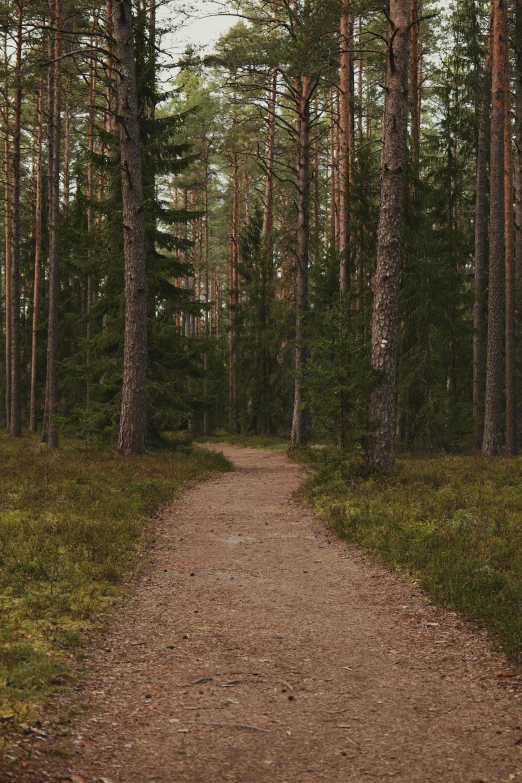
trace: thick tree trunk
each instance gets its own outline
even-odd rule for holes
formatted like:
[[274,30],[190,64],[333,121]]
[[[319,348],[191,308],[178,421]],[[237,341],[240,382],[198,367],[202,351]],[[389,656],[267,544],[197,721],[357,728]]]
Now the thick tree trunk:
[[38,106],[37,154],[36,171],[36,203],[35,226],[35,250],[33,296],[31,359],[31,376],[30,397],[29,428],[31,432],[37,432],[36,387],[37,383],[38,335],[38,327],[40,315],[41,287],[42,219],[43,197],[43,165],[42,154],[44,111],[44,79],[42,74],[40,78],[40,86]]
[[340,69],[340,147],[339,151],[340,209],[339,243],[340,257],[340,287],[341,295],[346,295],[349,289],[351,260],[350,245],[350,220],[351,216],[350,201],[350,178],[352,147],[352,107],[351,72],[352,66],[350,49],[352,33],[352,24],[349,14],[349,8],[350,0],[342,0],[342,5],[340,29],[341,52]]
[[[509,41],[505,48],[505,101],[504,124],[504,188],[505,210],[505,283],[506,307],[506,332],[505,361],[506,383],[506,429],[505,448],[506,456],[516,456],[518,451],[517,440],[517,400],[516,387],[517,383],[516,360],[517,347],[516,339],[515,262],[514,229],[514,182],[511,107],[510,64]],[[509,33],[506,27],[506,41]]]
[[504,145],[506,98],[505,94],[506,78],[505,79],[507,36],[507,17],[506,0],[495,0],[494,7],[492,70],[491,147],[490,158],[490,196],[489,251],[488,318],[486,383],[483,451],[484,456],[500,456],[502,443],[503,344],[504,322],[505,247]]
[[57,374],[58,344],[59,262],[60,183],[61,101],[62,12],[61,0],[56,0],[51,5],[50,25],[55,27],[54,46],[51,39],[51,60],[49,72],[48,131],[49,166],[48,170],[49,182],[49,302],[45,412],[44,416],[43,439],[47,441],[49,448],[58,448],[58,427],[56,419],[58,399]]
[[141,152],[132,7],[131,0],[122,0],[113,6],[113,18],[116,59],[118,64],[118,117],[120,129],[121,178],[122,186],[125,278],[125,324],[122,401],[118,447],[123,454],[144,453],[146,446],[147,412],[147,301],[144,212]]
[[294,404],[290,448],[294,449],[306,444],[309,436],[309,415],[305,399],[302,374],[305,368],[307,357],[305,334],[305,319],[308,308],[309,223],[310,193],[310,102],[311,89],[310,78],[305,75],[302,79],[299,93],[298,122],[299,135],[298,139],[299,151],[297,186],[297,207],[298,213],[296,267],[296,299],[295,303],[296,317],[295,369]]
[[12,437],[21,437],[22,433],[21,408],[20,361],[21,340],[20,323],[20,184],[22,89],[21,76],[22,54],[23,18],[24,7],[23,0],[17,0],[17,22],[16,55],[14,78],[15,85],[13,135],[12,234],[11,288],[11,410],[9,432]]
[[377,248],[377,258],[372,323],[372,369],[376,376],[369,400],[369,422],[372,429],[366,448],[366,462],[371,469],[390,469],[395,461],[395,406],[398,332],[398,300],[400,277],[403,222],[403,201],[407,154],[408,110],[408,78],[410,47],[410,0],[391,0],[390,4],[385,97],[381,196]]
[[492,36],[493,14],[493,2],[491,2],[489,16],[489,32],[484,75],[485,86],[478,133],[476,179],[475,222],[475,261],[474,284],[473,387],[473,412],[474,440],[476,448],[480,448],[483,437],[483,429],[482,425],[483,415],[485,372],[486,322],[486,203],[488,142],[489,138],[488,129],[491,100]]

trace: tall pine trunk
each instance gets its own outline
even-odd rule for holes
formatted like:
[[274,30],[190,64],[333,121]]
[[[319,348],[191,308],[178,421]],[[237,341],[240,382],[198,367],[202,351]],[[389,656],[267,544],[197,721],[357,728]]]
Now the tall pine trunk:
[[295,308],[296,314],[296,327],[294,357],[294,366],[296,374],[294,389],[294,405],[290,447],[294,449],[307,443],[309,435],[309,415],[305,399],[302,374],[305,368],[307,357],[305,334],[305,320],[308,307],[309,222],[310,194],[310,100],[311,92],[310,77],[304,76],[301,80],[298,96],[298,149],[297,204],[298,218],[297,227],[296,284],[295,288],[296,294]]
[[505,233],[504,158],[506,61],[507,33],[507,17],[506,0],[495,0],[494,7],[492,60],[492,94],[490,156],[490,197],[489,252],[488,317],[486,383],[483,452],[484,456],[499,456],[502,446],[503,348],[504,320],[505,250]]
[[132,5],[131,0],[123,0],[113,6],[113,17],[115,50],[118,72],[118,115],[120,130],[120,142],[125,278],[125,314],[122,400],[118,447],[123,454],[144,453],[146,446],[147,414],[147,301],[144,211],[142,169]]
[[382,181],[377,246],[377,259],[372,320],[372,347],[371,366],[376,378],[370,394],[368,414],[371,432],[366,445],[366,462],[371,469],[390,469],[395,461],[395,409],[398,331],[398,300],[400,277],[403,224],[404,189],[407,155],[408,110],[408,79],[410,48],[410,0],[391,0],[389,10],[385,103],[383,129]]
[[15,90],[14,101],[12,189],[12,247],[11,270],[11,410],[9,432],[12,437],[21,437],[22,433],[21,408],[21,385],[20,370],[21,358],[20,354],[21,346],[20,313],[20,185],[21,163],[21,129],[22,95],[21,69],[22,65],[23,0],[17,0],[17,25],[15,70],[14,74]]
[[35,226],[35,247],[34,270],[31,354],[31,376],[29,422],[29,428],[31,432],[37,432],[36,388],[37,382],[38,358],[38,329],[40,314],[41,288],[42,219],[43,197],[43,162],[42,157],[44,110],[44,78],[41,74],[38,104],[37,156],[36,165],[36,203]]
[[[58,389],[57,385],[59,280],[60,272],[59,260],[60,186],[61,99],[62,14],[61,0],[55,0],[50,6],[50,35],[51,41],[50,50],[48,120],[48,139],[49,161],[48,167],[49,185],[49,300],[45,412],[44,417],[43,440],[47,441],[49,448],[58,448],[58,426],[57,421]],[[53,43],[52,31],[53,25],[55,30]]]
[[522,284],[522,0],[516,0],[516,28],[515,32],[516,52],[515,70],[516,90],[516,116],[515,179],[515,262],[517,285],[519,289]]
[[[506,427],[505,448],[506,456],[516,456],[518,450],[517,441],[517,401],[516,386],[517,382],[516,363],[516,332],[515,271],[514,221],[514,180],[511,111],[510,62],[509,45],[505,46],[505,101],[504,124],[504,187],[505,209],[505,254],[506,335],[505,358],[506,386]],[[506,40],[508,40],[508,32],[506,28]]]
[[11,373],[11,357],[12,353],[11,334],[11,259],[12,249],[11,226],[11,176],[10,157],[11,153],[10,136],[9,76],[8,65],[8,41],[6,28],[4,32],[4,146],[4,220],[5,242],[5,267],[4,271],[5,291],[5,393],[6,415],[6,428],[10,431],[11,403],[11,390],[12,386]]
[[350,247],[350,164],[353,142],[352,138],[351,59],[350,47],[351,43],[352,24],[349,14],[349,0],[342,0],[342,7],[340,29],[341,49],[340,72],[340,147],[339,151],[340,209],[339,243],[340,257],[340,286],[341,296],[348,293],[350,280],[350,262],[351,258]]
[[475,215],[475,249],[473,335],[473,426],[475,447],[479,449],[483,438],[483,412],[484,398],[486,339],[486,199],[488,143],[489,137],[488,128],[491,100],[492,34],[494,3],[490,2],[488,30],[489,29],[484,76],[484,92],[479,123],[477,149]]

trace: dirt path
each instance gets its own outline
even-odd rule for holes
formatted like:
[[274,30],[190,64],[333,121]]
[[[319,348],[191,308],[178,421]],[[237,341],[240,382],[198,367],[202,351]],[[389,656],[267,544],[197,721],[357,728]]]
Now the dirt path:
[[236,470],[193,487],[159,519],[153,563],[105,644],[90,663],[99,672],[83,697],[98,705],[81,720],[73,740],[73,755],[65,762],[45,755],[41,742],[28,780],[108,781],[178,783],[304,783],[322,780],[332,783],[389,778],[406,783],[506,781],[522,778],[522,719],[516,679],[509,678],[506,660],[493,652],[485,636],[470,629],[455,616],[425,604],[422,596],[339,541],[331,540],[316,519],[291,499],[300,479],[300,470],[281,454],[224,447]]

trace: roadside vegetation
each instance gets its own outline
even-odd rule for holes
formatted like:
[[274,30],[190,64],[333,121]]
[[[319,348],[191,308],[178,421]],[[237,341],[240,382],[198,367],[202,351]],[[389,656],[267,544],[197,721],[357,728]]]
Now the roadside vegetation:
[[399,459],[391,473],[368,473],[357,458],[346,462],[337,460],[331,453],[306,451],[296,458],[317,469],[302,486],[300,498],[339,535],[416,579],[435,599],[450,609],[457,610],[492,631],[507,653],[520,662],[522,658],[522,458],[493,460],[478,457],[458,456],[429,459],[409,457]]
[[51,451],[36,440],[14,440],[4,436],[1,440],[2,458],[0,465],[0,718],[3,726],[33,717],[39,707],[69,681],[71,662],[105,619],[115,600],[125,592],[144,559],[146,550],[146,519],[188,484],[202,478],[212,471],[228,469],[229,463],[221,456],[176,442],[145,455],[124,458],[111,449],[93,449],[87,453],[84,441],[64,440],[60,451]]
[[199,442],[218,444],[220,443],[234,445],[240,447],[254,449],[264,449],[272,451],[288,451],[289,441],[288,437],[283,437],[267,435],[256,435],[228,433],[224,431],[218,431],[215,434],[199,438]]

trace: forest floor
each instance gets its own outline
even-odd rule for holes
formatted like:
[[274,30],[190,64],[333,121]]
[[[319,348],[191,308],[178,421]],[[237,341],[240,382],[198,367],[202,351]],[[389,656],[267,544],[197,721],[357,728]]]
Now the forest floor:
[[218,445],[236,467],[232,472],[212,477],[182,494],[158,519],[152,561],[110,631],[83,664],[90,675],[72,698],[84,704],[71,729],[50,723],[26,735],[24,767],[0,770],[0,781],[28,781],[204,783],[303,783],[324,780],[330,783],[384,779],[415,783],[498,783],[522,778],[522,719],[518,677],[504,656],[495,651],[489,637],[452,613],[432,605],[425,594],[330,534],[311,512],[300,507],[293,496],[303,471],[283,454]]

